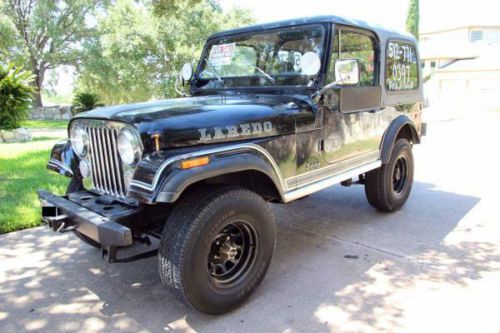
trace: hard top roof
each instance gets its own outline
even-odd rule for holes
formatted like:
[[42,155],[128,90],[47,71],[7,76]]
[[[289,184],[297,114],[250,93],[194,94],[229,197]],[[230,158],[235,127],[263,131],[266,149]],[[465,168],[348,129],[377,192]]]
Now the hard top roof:
[[210,36],[209,39],[223,37],[250,32],[255,32],[278,28],[317,23],[332,23],[361,28],[370,30],[376,33],[380,39],[395,38],[400,38],[415,41],[414,36],[405,32],[401,32],[375,24],[370,24],[360,20],[352,19],[331,15],[325,16],[315,16],[291,19],[280,21],[266,23],[247,26],[239,28],[216,33]]

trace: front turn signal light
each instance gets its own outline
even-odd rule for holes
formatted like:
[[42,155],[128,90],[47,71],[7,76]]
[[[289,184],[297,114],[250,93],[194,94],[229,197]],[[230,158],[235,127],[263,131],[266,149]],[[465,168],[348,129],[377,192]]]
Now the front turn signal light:
[[209,164],[210,161],[208,156],[204,156],[206,157],[202,157],[193,159],[185,160],[181,162],[181,169],[188,169],[205,165]]

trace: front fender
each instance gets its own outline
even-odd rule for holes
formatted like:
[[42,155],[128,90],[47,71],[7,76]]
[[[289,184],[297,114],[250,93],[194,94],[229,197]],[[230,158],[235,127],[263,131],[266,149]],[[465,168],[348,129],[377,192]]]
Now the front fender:
[[54,171],[62,175],[69,177],[74,177],[78,172],[78,161],[76,156],[71,146],[69,139],[65,139],[56,143],[52,149],[51,153],[50,158],[47,165],[47,169]]
[[[251,170],[260,172],[269,177],[282,197],[284,192],[284,182],[279,168],[266,150],[257,144],[243,144],[230,146],[207,150],[200,150],[193,153],[183,154],[165,159],[162,163],[149,159],[143,160],[147,163],[141,162],[134,176],[128,194],[141,201],[150,203],[159,202],[175,202],[188,186],[197,182],[225,174]],[[210,160],[209,164],[202,166],[184,170],[180,166],[182,161],[199,156],[208,156]]]

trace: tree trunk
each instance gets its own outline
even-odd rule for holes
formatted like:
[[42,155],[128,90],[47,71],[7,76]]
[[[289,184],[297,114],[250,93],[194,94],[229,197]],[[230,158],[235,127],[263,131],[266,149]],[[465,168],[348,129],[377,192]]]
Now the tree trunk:
[[37,107],[42,107],[43,103],[41,94],[43,81],[44,79],[45,69],[41,68],[43,69],[34,69],[35,79],[33,83],[33,84],[35,88],[35,91],[33,95],[34,105]]
[[35,87],[36,91],[33,94],[33,96],[34,106],[38,107],[42,107],[43,105],[43,103],[40,91],[39,91],[37,86],[35,83]]

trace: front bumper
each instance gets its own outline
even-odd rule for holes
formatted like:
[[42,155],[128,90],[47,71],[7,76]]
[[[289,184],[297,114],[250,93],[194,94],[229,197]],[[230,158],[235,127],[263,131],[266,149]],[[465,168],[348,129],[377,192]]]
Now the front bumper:
[[[42,208],[42,220],[51,226],[55,231],[64,231],[75,230],[86,236],[104,247],[115,246],[131,246],[133,242],[131,230],[127,227],[116,222],[117,213],[109,216],[99,214],[95,211],[110,211],[119,209],[116,204],[108,205],[98,202],[98,197],[86,192],[80,192],[64,197],[60,197],[43,190],[39,190],[38,193]],[[119,216],[123,217],[125,212],[122,208]],[[94,206],[93,208],[91,211],[90,206]]]

